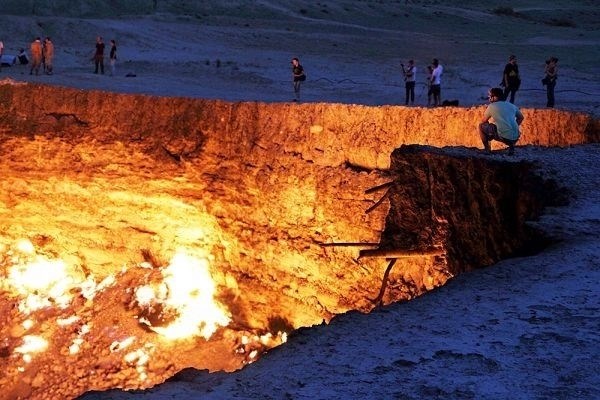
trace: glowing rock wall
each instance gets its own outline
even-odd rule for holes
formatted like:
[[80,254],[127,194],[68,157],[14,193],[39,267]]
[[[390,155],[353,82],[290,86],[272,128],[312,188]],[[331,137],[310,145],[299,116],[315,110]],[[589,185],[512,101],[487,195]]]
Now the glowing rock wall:
[[[469,108],[409,108],[397,106],[383,106],[377,107],[335,104],[299,104],[234,103],[184,98],[159,98],[147,96],[118,94],[34,85],[2,85],[0,90],[2,126],[15,134],[68,135],[69,131],[79,132],[83,127],[103,141],[140,141],[150,146],[161,146],[177,155],[190,156],[202,146],[204,151],[265,163],[269,163],[283,153],[294,154],[307,161],[326,166],[336,166],[347,163],[368,168],[388,168],[391,151],[403,144],[426,144],[439,147],[448,146],[482,147],[476,129],[485,107]],[[598,121],[587,115],[556,110],[523,109],[525,120],[519,145],[564,146],[597,141],[600,135]]]
[[[381,170],[390,168],[391,152],[403,144],[480,147],[476,127],[484,108],[441,108],[369,107],[360,105],[233,103],[184,98],[162,98],[24,84],[0,85],[0,121],[3,163],[12,173],[5,174],[3,185],[9,195],[3,216],[5,231],[14,240],[18,235],[51,237],[54,242],[69,241],[68,247],[77,249],[75,258],[92,268],[114,270],[124,264],[142,261],[140,253],[146,250],[168,260],[178,246],[194,246],[200,234],[181,234],[203,226],[212,233],[209,252],[217,254],[216,263],[247,278],[248,285],[266,285],[277,291],[281,285],[276,276],[266,279],[274,268],[293,281],[284,285],[293,300],[309,304],[310,314],[295,316],[291,324],[297,326],[353,308],[370,309],[362,288],[348,298],[339,295],[341,287],[371,287],[380,277],[386,263],[366,260],[360,268],[355,264],[360,247],[322,246],[340,242],[379,244],[388,210],[387,201],[370,211],[382,193],[368,193],[369,189],[390,180]],[[526,110],[521,145],[563,146],[593,141],[598,138],[597,121],[586,115],[554,110]],[[19,196],[25,196],[52,218],[13,208]],[[30,194],[33,182],[41,187]],[[105,210],[103,204],[112,204],[114,209]],[[274,307],[294,307],[277,302]],[[57,197],[62,204],[52,206]],[[261,324],[269,317],[263,314]]]
[[[235,103],[184,98],[163,98],[24,84],[0,85],[0,121],[3,163],[10,171],[2,183],[10,197],[3,215],[6,234],[15,239],[20,235],[47,237],[77,251],[75,259],[93,269],[115,270],[124,264],[141,261],[141,250],[147,250],[165,260],[180,246],[189,247],[206,240],[217,263],[247,280],[247,285],[267,285],[266,291],[285,289],[286,299],[274,303],[273,307],[293,308],[298,300],[312,311],[294,316],[291,325],[298,327],[352,308],[367,309],[373,306],[366,298],[386,267],[383,260],[355,262],[361,247],[322,246],[341,242],[377,244],[381,241],[389,206],[386,202],[366,213],[380,199],[381,193],[366,191],[389,180],[381,170],[390,168],[391,152],[403,144],[480,147],[476,128],[484,108],[409,108],[393,106],[374,107],[336,104],[289,104]],[[598,138],[597,121],[586,115],[554,110],[526,110],[521,145],[563,146],[593,141]],[[50,218],[14,208],[17,196],[25,196],[35,202],[31,207],[47,213]],[[414,293],[442,284],[446,277],[430,277],[431,282]],[[206,226],[205,239],[188,232]],[[433,265],[430,259],[416,261],[430,266],[414,267],[423,272]],[[340,296],[341,288],[358,288],[347,296]],[[263,326],[270,312],[258,317]],[[279,274],[292,281],[281,285]],[[30,194],[35,181],[41,187]],[[62,204],[51,207],[57,197]]]
[[[376,302],[388,261],[385,257],[359,257],[364,250],[397,250],[416,253],[416,257],[401,258],[389,273],[387,289],[380,299],[382,303],[410,299],[443,284],[461,270],[489,264],[519,249],[519,242],[495,242],[495,226],[518,234],[519,241],[529,238],[519,224],[536,215],[544,204],[528,194],[543,187],[543,183],[528,178],[527,167],[494,165],[480,175],[486,163],[476,157],[454,156],[437,151],[398,149],[403,144],[480,147],[476,127],[483,109],[372,107],[354,105],[235,103],[182,98],[162,98],[22,84],[0,84],[0,266],[2,275],[14,258],[11,248],[21,239],[28,239],[39,256],[59,260],[83,278],[97,283],[113,275],[115,280],[91,301],[72,302],[65,310],[43,310],[43,324],[31,323],[10,304],[20,295],[8,286],[0,289],[0,308],[13,311],[0,314],[0,332],[7,339],[0,343],[1,385],[10,398],[66,398],[92,389],[152,387],[185,367],[214,370],[234,370],[253,360],[256,354],[277,344],[277,340],[247,341],[247,336],[261,337],[319,323],[349,310],[370,311]],[[232,322],[207,343],[202,337],[180,342],[157,340],[156,334],[143,329],[134,317],[131,289],[145,284],[183,248],[188,257],[199,257],[210,267],[219,302],[227,306]],[[585,115],[552,110],[525,110],[522,144],[562,146],[598,140],[598,122]],[[49,338],[55,347],[35,356],[27,366],[15,353],[23,338],[33,333]],[[69,345],[81,332],[54,324],[57,311],[60,316],[78,315],[78,326],[90,326],[81,354],[69,355]],[[140,365],[140,359],[126,361],[112,344],[128,338],[154,353],[152,363]],[[495,195],[482,189],[499,175],[509,176],[496,189],[505,193],[503,209],[478,207]],[[478,247],[478,236],[497,247]],[[470,196],[445,197],[451,189]],[[435,245],[442,254],[426,252]],[[138,265],[150,265],[150,272]]]

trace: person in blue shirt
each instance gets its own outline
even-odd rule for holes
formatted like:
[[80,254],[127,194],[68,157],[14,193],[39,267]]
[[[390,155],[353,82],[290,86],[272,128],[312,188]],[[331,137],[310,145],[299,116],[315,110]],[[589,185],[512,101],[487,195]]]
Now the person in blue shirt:
[[[524,119],[524,117],[519,108],[510,102],[504,100],[504,91],[500,88],[491,88],[488,94],[489,104],[485,111],[479,126],[480,136],[486,153],[491,153],[490,141],[494,140],[499,141],[505,144],[509,147],[509,155],[514,154],[514,147],[520,136],[520,132],[519,128]],[[493,124],[489,121],[493,118]]]

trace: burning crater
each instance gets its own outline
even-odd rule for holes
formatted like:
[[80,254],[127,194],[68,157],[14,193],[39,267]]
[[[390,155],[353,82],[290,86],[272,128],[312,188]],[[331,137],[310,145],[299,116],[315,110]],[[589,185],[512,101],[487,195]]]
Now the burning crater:
[[[441,285],[462,271],[483,266],[539,246],[540,237],[524,223],[537,217],[545,205],[557,203],[556,186],[536,176],[532,165],[479,157],[475,151],[424,146],[479,145],[474,129],[483,109],[418,109],[321,104],[260,104],[124,95],[41,86],[5,84],[0,86],[0,379],[1,399],[70,399],[90,390],[152,387],[185,368],[232,371],[256,360],[264,351],[281,344],[294,329],[321,323],[350,310],[369,311],[380,304],[408,300]],[[565,145],[597,140],[597,122],[584,115],[555,111],[525,110],[524,144]]]

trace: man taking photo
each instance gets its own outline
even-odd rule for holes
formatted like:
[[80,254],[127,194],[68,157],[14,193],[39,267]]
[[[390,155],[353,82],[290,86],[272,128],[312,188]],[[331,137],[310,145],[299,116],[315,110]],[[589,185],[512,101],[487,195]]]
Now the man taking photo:
[[[514,147],[520,136],[519,127],[524,120],[524,116],[514,104],[504,100],[504,91],[500,88],[493,88],[489,90],[488,96],[490,103],[485,111],[479,127],[481,139],[486,153],[491,153],[490,141],[493,140],[499,141],[505,144],[509,147],[509,155],[514,154]],[[488,122],[493,119],[493,123]]]

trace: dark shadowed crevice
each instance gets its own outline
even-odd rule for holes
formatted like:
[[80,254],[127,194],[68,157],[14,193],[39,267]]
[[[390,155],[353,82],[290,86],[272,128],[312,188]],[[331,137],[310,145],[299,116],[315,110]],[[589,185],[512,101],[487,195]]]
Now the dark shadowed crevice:
[[536,172],[536,166],[527,162],[499,161],[479,155],[454,155],[436,148],[412,145],[401,147],[393,152],[391,170],[396,176],[389,195],[391,205],[382,239],[382,247],[410,250],[433,248],[446,248],[449,270],[454,274],[464,271],[489,265],[508,257],[532,255],[551,243],[551,239],[526,223],[538,219],[546,206],[566,206],[567,197],[555,181],[542,179]]

